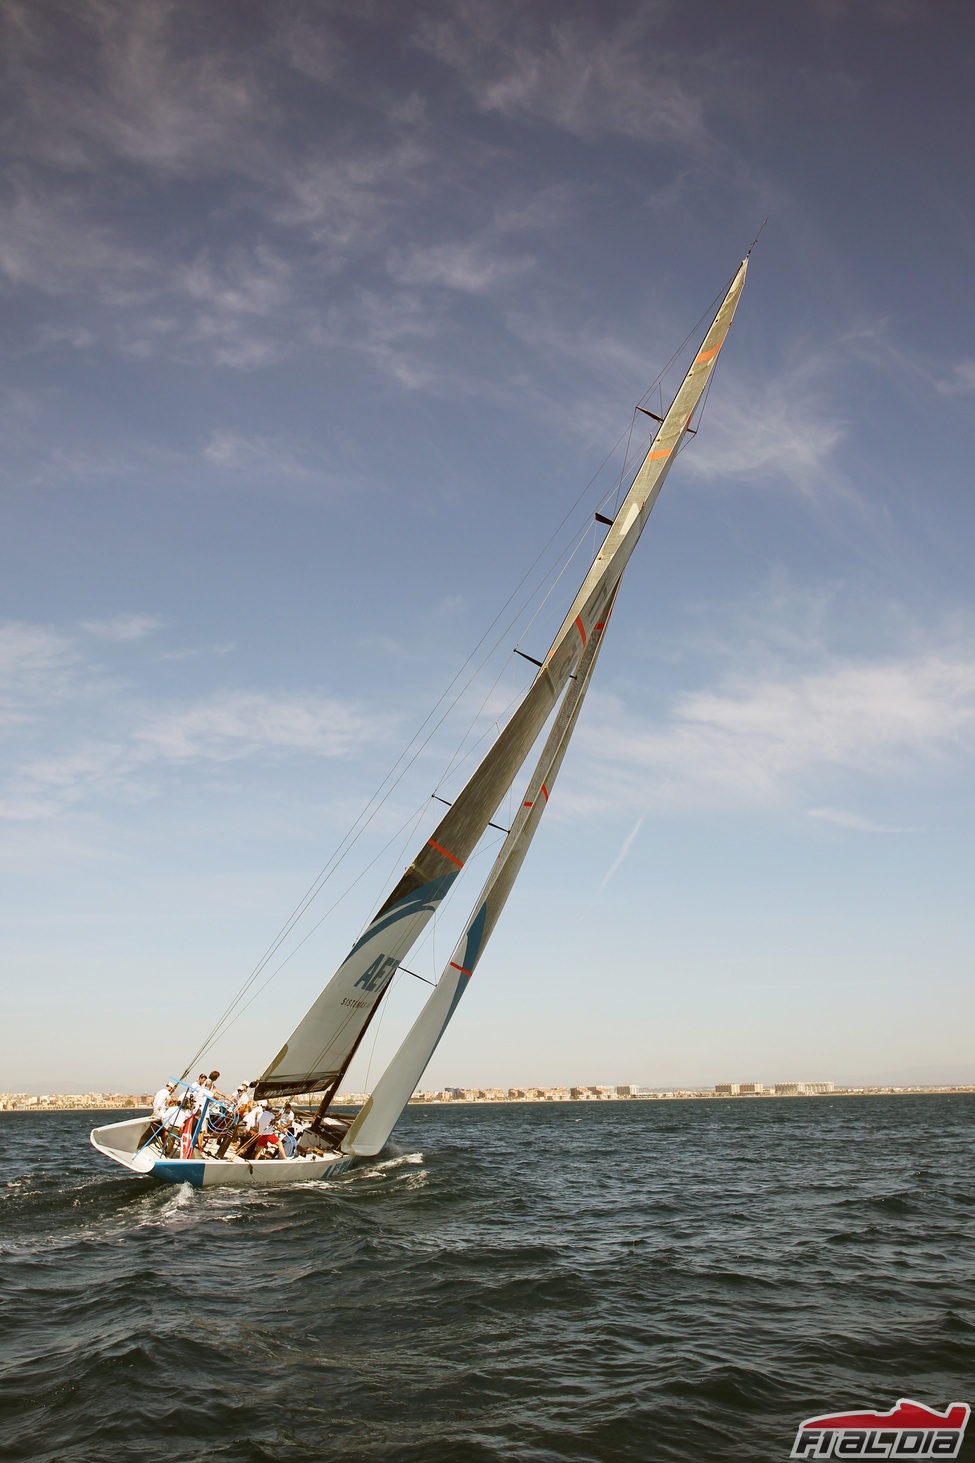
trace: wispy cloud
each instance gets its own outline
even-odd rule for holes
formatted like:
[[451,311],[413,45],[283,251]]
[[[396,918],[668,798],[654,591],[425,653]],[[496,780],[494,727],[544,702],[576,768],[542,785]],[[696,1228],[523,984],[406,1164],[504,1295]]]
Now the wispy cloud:
[[234,641],[208,645],[186,647],[163,652],[161,659],[165,661],[182,661],[191,660],[213,656],[224,656],[233,653],[237,647]]
[[[8,53],[18,60],[13,75],[20,92],[20,108],[12,140],[21,152],[64,170],[89,171],[111,157],[171,174],[199,175],[259,146],[259,124],[267,113],[267,97],[258,71],[244,46],[207,45],[206,17],[193,8],[168,0],[138,0],[122,6],[99,0],[77,6],[57,6],[41,9],[14,1],[7,9],[5,36]],[[53,80],[47,62],[55,34],[60,44],[73,47],[79,63]],[[195,44],[187,43],[186,31],[194,33]]]
[[387,223],[401,208],[405,200],[429,191],[432,184],[430,151],[414,138],[384,136],[379,139],[339,138],[327,154],[308,158],[288,153],[282,160],[282,172],[276,180],[277,198],[268,198],[274,223],[298,231],[325,251],[318,259],[319,267],[334,273],[363,250],[370,257],[387,239]]
[[336,758],[350,755],[374,735],[374,721],[353,704],[334,698],[231,691],[203,697],[189,704],[153,709],[116,690],[103,720],[114,720],[114,734],[56,738],[48,725],[44,729],[55,744],[45,751],[23,754],[9,762],[7,776],[0,781],[0,816],[18,819],[55,816],[63,809],[93,801],[140,801],[161,792],[168,769],[226,765],[259,755],[265,763],[295,755]]
[[55,703],[65,698],[74,683],[81,657],[70,636],[43,626],[19,622],[0,623],[0,729],[28,724],[39,700]]
[[[35,335],[40,344],[99,344],[140,360],[163,355],[251,371],[301,348],[324,321],[323,284],[346,268],[355,273],[371,260],[381,271],[397,210],[436,183],[430,151],[414,136],[424,110],[382,98],[364,112],[361,128],[325,129],[317,142],[293,127],[295,69],[326,95],[336,83],[334,60],[342,52],[322,14],[313,20],[273,16],[252,35],[180,0],[135,0],[126,7],[94,0],[42,10],[12,1],[3,14],[13,87],[5,140],[12,184],[9,200],[0,202],[0,278],[73,303],[73,319],[42,322]],[[72,47],[77,64],[58,68],[51,63],[61,47]],[[204,212],[190,191],[209,181]],[[190,208],[194,227],[171,227]]]
[[366,356],[408,390],[420,389],[445,376],[448,370],[444,364],[438,364],[423,347],[447,329],[445,309],[442,301],[432,301],[416,290],[403,288],[390,295],[371,289],[360,289],[330,311],[326,322],[311,331],[312,341],[333,347],[340,341],[344,349]]
[[266,764],[296,756],[344,758],[389,730],[355,701],[320,693],[270,692],[231,688],[163,700],[151,698],[132,680],[105,667],[113,648],[137,641],[159,627],[152,616],[120,616],[84,623],[80,630],[99,641],[100,659],[90,659],[83,638],[24,623],[0,625],[0,732],[5,735],[4,772],[0,779],[0,815],[20,819],[55,816],[60,810],[99,799],[132,801],[156,794],[170,769],[217,767],[259,755]]
[[366,713],[341,699],[312,695],[300,698],[286,695],[277,697],[262,693],[234,691],[211,696],[192,706],[174,708],[149,715],[133,733],[134,760],[159,757],[169,761],[232,761],[260,752],[267,754],[302,752],[325,757],[345,756],[369,733]]
[[212,466],[240,477],[278,480],[288,478],[321,480],[325,467],[320,449],[314,449],[309,445],[267,435],[249,435],[220,428],[212,433],[203,449],[203,457]]
[[662,5],[644,5],[613,26],[602,19],[544,18],[529,11],[512,13],[464,0],[449,12],[421,22],[418,42],[459,74],[482,111],[496,111],[506,116],[540,118],[583,137],[614,133],[660,140],[698,149],[708,141],[702,96],[688,79],[693,69],[684,65],[678,75],[653,29]]
[[[94,0],[42,10],[11,0],[7,40],[16,78],[7,143],[15,162],[12,201],[0,207],[0,273],[14,288],[42,290],[51,301],[32,338],[43,347],[106,348],[138,362],[160,357],[247,371],[268,368],[310,345],[322,356],[355,350],[409,391],[457,383],[457,371],[437,360],[431,343],[448,340],[469,297],[523,293],[550,230],[573,212],[575,183],[544,181],[499,166],[497,147],[484,136],[484,115],[549,122],[583,136],[615,131],[699,147],[707,134],[690,67],[671,68],[655,43],[654,8],[645,6],[615,27],[577,18],[552,22],[467,4],[398,22],[416,63],[454,94],[457,87],[436,61],[458,74],[482,117],[445,138],[438,131],[436,86],[424,97],[385,81],[356,92],[347,67],[354,44],[344,13],[269,12],[255,28],[222,26],[209,11],[177,0],[134,0],[128,7]],[[309,114],[294,98],[316,93],[319,130],[307,135]],[[69,43],[79,64],[53,68],[50,59]],[[470,185],[483,163],[498,175],[490,189]]]
[[564,186],[547,186],[527,195],[519,190],[491,209],[487,218],[475,224],[466,238],[393,247],[386,258],[390,276],[402,284],[443,288],[469,294],[481,294],[516,282],[535,267],[535,256],[524,249],[525,239],[562,225],[573,210],[569,192]]
[[975,360],[965,359],[955,365],[951,376],[935,381],[936,389],[943,394],[950,395],[965,395],[975,393]]
[[290,266],[281,256],[265,244],[259,244],[248,250],[239,245],[233,246],[219,266],[204,252],[181,270],[180,283],[186,294],[214,316],[266,315],[281,308],[289,296]]
[[827,807],[808,808],[806,815],[815,820],[831,824],[844,829],[869,833],[886,834],[896,834],[923,831],[916,828],[890,825],[877,822],[847,810]]
[[178,268],[174,282],[174,292],[190,305],[191,317],[186,332],[190,343],[204,347],[220,365],[248,369],[265,364],[282,353],[283,344],[279,318],[291,303],[293,266],[265,243],[259,242],[248,245],[234,244],[218,259],[211,251],[198,254],[191,262]]
[[529,256],[506,257],[482,241],[471,241],[464,243],[439,244],[416,248],[407,254],[393,253],[389,266],[392,276],[406,284],[419,285],[434,285],[473,294],[482,293],[503,281],[522,274],[533,267],[533,260]]
[[76,656],[70,637],[42,626],[21,622],[8,622],[0,625],[0,681],[7,685],[23,676],[31,677],[45,674],[75,660]]
[[117,642],[128,642],[142,639],[161,627],[162,621],[158,616],[131,614],[117,614],[104,619],[88,620],[81,622],[81,628],[94,637]]
[[847,423],[830,408],[821,386],[810,383],[808,367],[798,371],[786,369],[759,381],[749,380],[741,370],[721,380],[720,388],[707,403],[699,438],[682,457],[682,466],[699,477],[776,479],[806,490],[814,485],[821,492],[824,465],[847,434]]
[[286,333],[278,319],[290,300],[289,265],[264,243],[234,244],[221,253],[211,249],[185,262],[172,260],[162,246],[127,242],[122,231],[92,221],[89,202],[74,189],[35,182],[20,185],[11,201],[0,202],[0,275],[13,287],[28,287],[53,297],[72,299],[74,309],[84,312],[92,299],[98,304],[97,319],[45,322],[37,331],[38,346],[51,349],[67,343],[84,350],[99,343],[141,359],[164,352],[184,358],[195,354],[230,366],[249,368],[280,355]]
[[90,217],[88,203],[75,186],[61,187],[19,182],[9,200],[0,201],[0,272],[10,285],[30,287],[56,297],[92,285],[102,293],[127,281],[130,288],[137,286],[141,294],[150,288],[151,253],[124,242],[117,234]]
[[935,652],[870,662],[836,658],[814,671],[781,670],[777,675],[727,677],[715,688],[677,695],[661,727],[638,727],[620,706],[603,701],[597,725],[585,733],[590,755],[599,759],[601,789],[622,807],[631,805],[634,784],[647,788],[648,795],[668,803],[769,806],[788,800],[804,800],[819,778],[840,773],[894,780],[927,771],[953,757],[968,757],[975,748],[975,659],[952,652]]

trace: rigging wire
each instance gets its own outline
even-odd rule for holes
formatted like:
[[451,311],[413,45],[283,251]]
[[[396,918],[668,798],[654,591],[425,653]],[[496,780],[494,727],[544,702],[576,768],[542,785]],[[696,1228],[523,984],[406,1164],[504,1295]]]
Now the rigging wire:
[[[388,799],[422,753],[435,733],[469,688],[500,642],[523,614],[537,588],[529,593],[448,703],[444,703],[495,627],[526,583],[617,448],[625,433],[621,435],[533,561],[477,643],[405,746],[311,885],[187,1064],[182,1075],[186,1076],[217,1038],[226,1020],[248,992]],[[554,571],[550,565],[540,582]]]
[[[510,618],[476,665],[475,658],[617,451],[626,438],[622,470],[613,493],[617,501],[625,478],[637,412],[634,408],[628,428],[622,431],[470,652],[405,745],[331,855],[184,1068],[184,1078],[217,1038],[229,1029],[351,889],[375,863],[375,858],[252,994],[244,1006],[243,1001],[313,903],[467,690],[553,570],[546,570],[515,614]],[[663,379],[723,294],[717,294],[640,398],[642,405],[657,388],[662,399]],[[528,629],[535,622],[580,547],[588,527],[588,522],[529,622]],[[459,743],[447,770],[452,768],[473,725],[511,660],[510,655]],[[455,693],[455,688],[472,665],[468,677]]]
[[378,1020],[374,1023],[375,1027],[373,1039],[367,1060],[363,1091],[368,1091],[373,1059],[380,1032],[394,987],[399,983],[400,972],[397,971],[380,997],[380,1001],[382,1008],[379,1012]]
[[[531,593],[506,624],[491,646],[437,718],[437,712],[497,623],[516,596],[609,460],[610,452],[518,584],[468,657],[391,767],[332,855],[187,1064],[182,1075],[186,1075],[215,1041],[229,1028],[229,1019],[237,1006],[248,993],[314,901],[423,751],[433,736],[473,682],[504,636],[509,633],[531,600]],[[625,434],[621,434],[613,448],[614,452]],[[542,580],[554,571],[550,565]],[[503,666],[494,685],[505,672]],[[425,729],[426,737],[416,742]],[[460,742],[469,734],[469,726]]]
[[[512,664],[514,654],[513,650],[505,660],[462,734],[454,751],[436,784],[437,791],[441,788],[458,765],[470,759],[489,731],[485,730],[470,747],[464,750],[466,742],[483,712],[492,694]],[[589,527],[588,522],[582,529],[574,546],[559,556],[565,559],[550,587],[523,628],[519,639],[524,639],[540,614],[587,536]],[[523,694],[523,689],[519,688],[512,692],[503,712],[506,721],[509,710]],[[515,618],[519,620],[530,604],[531,595]],[[544,577],[554,572],[551,566]]]
[[[330,917],[395,842],[399,839],[401,844],[412,843],[412,837],[426,809],[427,798],[415,809],[383,846],[355,877],[285,956],[271,971],[257,989],[251,992],[248,999],[233,1012],[211,1040],[215,1040],[227,1034],[240,1018],[325,921]],[[406,829],[410,830],[404,839],[400,837]],[[244,992],[238,999],[242,1001]],[[191,1068],[196,1058],[189,1064]]]

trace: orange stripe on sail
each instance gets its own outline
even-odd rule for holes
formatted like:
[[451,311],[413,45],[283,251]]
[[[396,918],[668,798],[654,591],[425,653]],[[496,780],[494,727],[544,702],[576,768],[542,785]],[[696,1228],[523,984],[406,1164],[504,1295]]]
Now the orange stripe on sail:
[[585,646],[587,639],[587,635],[580,617],[577,615],[575,622],[582,638],[583,646]]
[[460,965],[455,962],[451,961],[449,966],[469,976],[471,976],[473,972]]
[[657,459],[669,456],[673,449],[672,447],[668,448],[665,448],[654,451],[650,451],[647,456],[651,459]]
[[433,840],[429,839],[427,844],[432,847],[452,861],[459,867],[463,868],[463,861],[458,858]]
[[695,363],[705,362],[717,354],[723,344],[724,336],[713,348],[699,353],[695,360]]
[[544,784],[541,785],[541,790],[545,798],[546,802],[548,801],[549,795],[547,790]]
[[533,801],[525,801],[523,804],[524,807],[529,808],[533,806]]

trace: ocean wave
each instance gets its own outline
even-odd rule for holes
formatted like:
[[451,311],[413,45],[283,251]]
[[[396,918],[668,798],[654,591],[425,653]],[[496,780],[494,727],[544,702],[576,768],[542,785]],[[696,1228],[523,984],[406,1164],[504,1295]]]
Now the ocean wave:
[[137,1463],[162,1455],[170,1463],[343,1463],[494,1459],[623,1463],[787,1457],[800,1419],[854,1402],[886,1407],[903,1394],[938,1405],[967,1398],[975,1345],[968,1289],[975,1248],[963,1181],[975,1106],[967,1099],[925,1097],[915,1111],[926,1133],[942,1112],[941,1136],[920,1165],[908,1158],[911,1104],[847,1101],[826,1108],[726,1104],[719,1116],[699,1105],[626,1104],[613,1115],[522,1109],[407,1110],[396,1147],[334,1181],[305,1180],[273,1190],[175,1187],[107,1172],[76,1115],[47,1123],[43,1153],[28,1122],[4,1129],[13,1169],[0,1195],[4,1323],[0,1411],[8,1452],[32,1463]]

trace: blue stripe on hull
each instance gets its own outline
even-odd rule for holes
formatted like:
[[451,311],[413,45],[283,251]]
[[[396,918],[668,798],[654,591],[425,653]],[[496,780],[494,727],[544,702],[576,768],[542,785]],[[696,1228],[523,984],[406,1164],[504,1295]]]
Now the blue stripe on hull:
[[174,1183],[188,1182],[195,1186],[203,1187],[205,1165],[204,1161],[184,1160],[156,1161],[151,1171],[152,1176]]
[[[206,1161],[190,1160],[156,1161],[149,1173],[151,1177],[174,1183],[188,1182],[197,1187],[206,1186],[205,1174],[207,1166]],[[235,1186],[235,1168],[230,1165],[211,1163],[210,1185],[224,1183]],[[354,1155],[333,1162],[325,1172],[314,1174],[317,1178],[329,1179],[347,1171],[356,1161]],[[303,1166],[289,1176],[295,1180],[306,1179],[311,1176]],[[214,1181],[213,1170],[219,1170],[219,1177]],[[262,1160],[260,1165],[262,1169],[271,1161]],[[277,1186],[269,1174],[269,1186]],[[253,1165],[248,1165],[249,1171],[253,1175]]]

